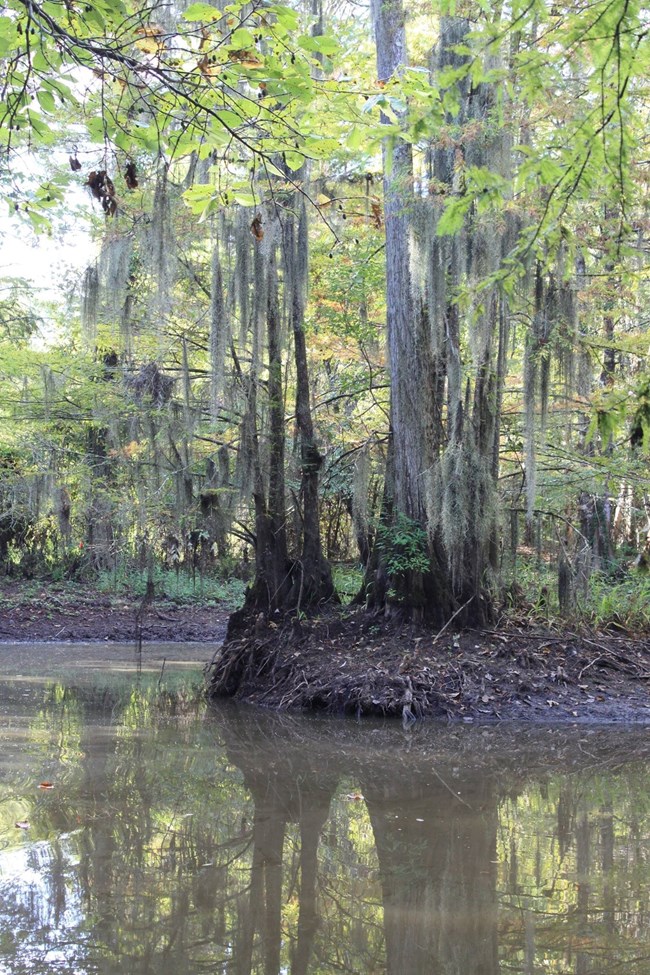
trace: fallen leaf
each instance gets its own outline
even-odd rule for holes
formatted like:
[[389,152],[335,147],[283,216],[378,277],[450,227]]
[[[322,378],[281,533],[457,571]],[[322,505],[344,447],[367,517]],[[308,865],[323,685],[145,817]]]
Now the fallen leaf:
[[39,784],[38,788],[45,790],[53,789],[54,788],[54,784],[52,782],[44,781]]
[[26,830],[30,828],[30,823],[27,821],[19,821],[15,823],[15,828]]

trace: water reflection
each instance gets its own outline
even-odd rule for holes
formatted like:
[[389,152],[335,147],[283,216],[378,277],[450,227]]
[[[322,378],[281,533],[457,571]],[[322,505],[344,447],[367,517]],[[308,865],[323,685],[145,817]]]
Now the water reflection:
[[169,690],[155,681],[138,685],[0,684],[3,721],[0,756],[0,974],[73,972],[124,975],[222,973],[315,975],[326,972],[474,975],[551,972],[592,975],[623,971],[636,975],[650,971],[647,943],[650,824],[647,733],[548,729],[538,732],[420,727],[406,736],[398,727],[278,718],[230,709],[210,712],[189,688]]

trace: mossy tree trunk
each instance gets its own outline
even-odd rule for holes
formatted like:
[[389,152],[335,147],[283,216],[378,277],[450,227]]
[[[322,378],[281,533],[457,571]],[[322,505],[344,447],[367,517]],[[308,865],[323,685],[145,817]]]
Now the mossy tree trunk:
[[316,441],[310,401],[310,388],[304,320],[307,273],[308,235],[305,200],[301,198],[298,204],[297,228],[293,217],[287,222],[285,242],[286,258],[293,264],[293,274],[290,315],[294,346],[294,357],[296,373],[296,420],[300,444],[301,493],[302,507],[302,545],[298,568],[291,596],[292,609],[298,610],[333,599],[335,595],[330,566],[323,553],[320,524],[319,480],[323,459]]
[[[426,178],[438,191],[425,198],[415,192],[410,142],[388,135],[384,149],[384,178],[386,257],[387,338],[391,388],[391,436],[384,520],[368,588],[374,604],[440,625],[456,613],[460,624],[483,624],[491,617],[490,566],[496,557],[495,520],[499,425],[508,331],[508,307],[496,288],[485,289],[477,299],[470,286],[495,273],[512,237],[507,216],[498,228],[471,204],[455,234],[438,234],[438,224],[448,198],[464,194],[464,172],[472,166],[503,174],[509,163],[509,134],[494,118],[497,111],[494,86],[461,77],[456,83],[456,107],[440,121],[451,135],[429,147]],[[379,79],[384,82],[401,73],[407,62],[402,0],[372,0]],[[466,42],[472,25],[464,18],[443,17],[433,71],[464,66],[456,47]]]
[[269,416],[268,485],[263,474],[257,423],[257,377],[250,377],[248,390],[249,400],[248,409],[255,427],[253,435],[253,497],[255,513],[255,579],[248,592],[244,610],[245,617],[254,611],[269,614],[285,611],[291,588],[291,576],[287,548],[285,492],[285,435],[282,344],[276,261],[272,251],[265,270],[260,260],[255,262],[259,273],[265,273],[267,300],[266,317],[268,352],[268,410]]
[[[250,474],[255,512],[256,572],[242,611],[231,619],[231,634],[252,616],[297,613],[336,597],[329,564],[323,555],[320,525],[319,480],[322,457],[318,449],[311,411],[309,373],[304,323],[307,286],[307,219],[304,198],[297,194],[294,213],[287,213],[281,224],[276,214],[269,214],[267,231],[255,240],[254,283],[256,300],[263,289],[268,295],[266,307],[266,348],[268,360],[266,381],[260,382],[259,371],[252,369],[250,377],[244,381],[247,392],[246,416],[251,450]],[[292,337],[296,387],[295,413],[300,455],[300,531],[295,553],[290,553],[288,544],[285,472],[287,425],[285,413],[287,334]],[[261,412],[266,413],[265,446],[261,447],[258,425]],[[263,411],[258,410],[258,392],[265,388],[267,395]],[[278,251],[282,261],[280,279],[277,266]]]

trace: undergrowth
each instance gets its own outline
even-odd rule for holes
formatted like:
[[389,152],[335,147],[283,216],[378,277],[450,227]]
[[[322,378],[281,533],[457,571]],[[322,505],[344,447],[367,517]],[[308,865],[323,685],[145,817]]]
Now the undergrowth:
[[[75,602],[82,595],[97,593],[107,596],[116,596],[126,600],[138,600],[143,598],[147,589],[147,571],[132,571],[127,573],[101,572],[94,578],[85,582],[75,581],[53,581],[48,579],[8,580],[5,588],[0,584],[0,606],[6,608],[34,601],[54,600],[59,605]],[[154,595],[156,599],[169,601],[182,605],[225,605],[226,609],[234,610],[242,604],[246,582],[234,577],[226,578],[196,574],[195,578],[188,574],[157,570],[154,573]]]
[[518,560],[516,575],[502,590],[502,617],[518,624],[545,624],[555,629],[583,627],[595,630],[613,630],[631,634],[650,633],[650,577],[631,568],[616,566],[609,570],[595,571],[582,586],[576,585],[570,617],[563,617],[559,607],[557,566],[551,563],[538,563],[531,560]]
[[[183,572],[176,573],[161,569],[155,569],[153,575],[155,598],[164,599],[181,604],[226,604],[234,609],[242,604],[246,583],[237,577],[222,578],[197,572],[194,576]],[[128,595],[134,598],[143,598],[147,589],[148,571],[132,571],[128,573],[101,572],[93,586],[99,591],[109,594]]]
[[364,574],[362,567],[358,564],[342,563],[336,563],[332,565],[332,575],[335,588],[341,600],[344,605],[350,603],[358,594],[362,586]]
[[649,576],[632,573],[623,580],[616,582],[603,573],[599,573],[590,579],[590,591],[588,604],[584,607],[588,620],[595,629],[619,629],[629,633],[650,632],[650,580]]

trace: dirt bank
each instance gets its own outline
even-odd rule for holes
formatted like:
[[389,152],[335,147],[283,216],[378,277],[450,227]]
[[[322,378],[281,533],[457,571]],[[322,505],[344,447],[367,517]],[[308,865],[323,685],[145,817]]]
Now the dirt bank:
[[280,710],[307,710],[346,715],[384,715],[402,718],[406,723],[423,716],[470,722],[509,720],[544,722],[650,722],[650,639],[602,633],[577,633],[518,628],[438,634],[412,625],[391,624],[364,611],[353,613],[341,611],[310,621],[268,622],[258,618],[251,633],[232,635],[218,653],[211,673],[210,692],[215,698],[226,696]]
[[143,641],[219,642],[223,639],[232,607],[225,605],[178,604],[168,600],[157,600],[143,609],[141,600],[95,592],[89,587],[52,586],[30,587],[7,581],[0,588],[0,641],[105,641],[128,642],[137,638],[139,621]]

